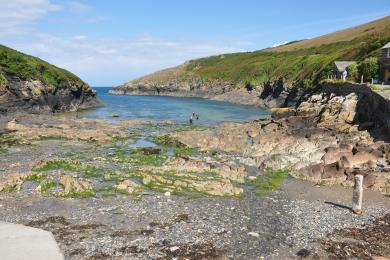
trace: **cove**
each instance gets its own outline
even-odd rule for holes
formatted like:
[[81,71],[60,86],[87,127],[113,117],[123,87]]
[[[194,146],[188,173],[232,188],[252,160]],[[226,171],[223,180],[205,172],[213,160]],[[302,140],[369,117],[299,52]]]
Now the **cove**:
[[[110,88],[106,87],[100,87],[94,88],[97,92],[101,100],[105,103],[105,107],[87,110],[83,115],[89,118],[103,119],[113,121],[128,119],[157,120],[172,120],[178,123],[186,123],[193,112],[200,113],[200,120],[195,122],[196,124],[209,125],[213,125],[224,122],[244,122],[260,118],[264,118],[269,116],[268,110],[253,106],[235,104],[198,98],[191,98],[160,96],[142,96],[120,95],[113,95],[108,93]],[[112,115],[117,115],[120,117],[114,118]]]

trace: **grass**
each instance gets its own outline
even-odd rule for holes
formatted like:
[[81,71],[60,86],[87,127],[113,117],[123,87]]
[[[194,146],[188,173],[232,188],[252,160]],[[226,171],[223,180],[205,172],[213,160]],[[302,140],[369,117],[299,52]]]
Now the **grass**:
[[[67,88],[75,85],[82,86],[83,88],[92,90],[89,86],[73,74],[63,69],[54,66],[38,58],[28,55],[22,53],[7,47],[0,45],[0,74],[10,75],[18,77],[25,80],[38,79],[45,83],[47,87],[46,90],[53,93],[59,88]],[[0,86],[3,86],[7,83],[2,75],[0,81]]]
[[7,80],[1,72],[0,75],[0,91],[2,91],[6,89],[8,82]]
[[227,54],[192,60],[179,67],[154,73],[132,82],[129,86],[140,84],[151,86],[158,85],[162,82],[168,82],[174,80],[182,85],[194,78],[202,80],[204,85],[209,84],[211,87],[216,81],[231,84],[239,88],[249,87],[254,89],[258,86],[270,85],[280,80],[301,89],[312,87],[322,80],[333,74],[333,63],[337,60],[343,60],[347,61],[352,60],[360,62],[369,57],[378,57],[382,46],[390,41],[390,30],[388,30],[390,23],[390,19],[387,19],[387,28],[381,27],[380,29],[371,31],[360,35],[355,35],[351,39],[339,41],[335,40],[316,46],[285,51],[281,51],[263,50],[251,52]]
[[264,196],[267,195],[269,191],[271,191],[276,190],[289,174],[286,171],[282,170],[274,170],[268,169],[263,173],[256,177],[256,179],[252,180],[251,183],[252,188],[256,195],[260,196]]

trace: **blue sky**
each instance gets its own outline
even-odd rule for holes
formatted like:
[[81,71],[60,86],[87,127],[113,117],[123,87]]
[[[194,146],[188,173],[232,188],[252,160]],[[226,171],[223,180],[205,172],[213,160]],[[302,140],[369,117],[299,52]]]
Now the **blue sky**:
[[224,53],[256,50],[293,40],[310,38],[380,18],[390,14],[390,0],[306,1],[276,0],[272,1],[248,0],[200,0],[192,1],[167,0],[161,1],[153,0],[113,0],[109,1],[99,0],[0,0],[0,43],[46,60],[54,64],[72,71],[93,86],[114,86],[156,70],[177,65],[189,59]]

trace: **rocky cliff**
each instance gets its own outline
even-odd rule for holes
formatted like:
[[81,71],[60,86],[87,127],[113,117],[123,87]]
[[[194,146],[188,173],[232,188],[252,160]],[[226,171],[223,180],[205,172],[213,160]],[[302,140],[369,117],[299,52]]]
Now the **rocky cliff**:
[[39,59],[0,45],[0,112],[28,111],[31,112],[50,112],[73,111],[83,108],[96,106],[102,104],[97,97],[96,93],[91,87],[76,76],[65,70],[56,67],[46,62]]
[[321,127],[332,127],[337,129],[342,132],[349,131],[353,128],[358,128],[354,130],[367,130],[374,138],[383,140],[390,141],[390,100],[379,93],[371,89],[368,85],[361,84],[342,83],[338,84],[326,82],[318,87],[317,94],[309,96],[306,100],[300,103],[297,109],[297,115],[304,116],[314,116]]

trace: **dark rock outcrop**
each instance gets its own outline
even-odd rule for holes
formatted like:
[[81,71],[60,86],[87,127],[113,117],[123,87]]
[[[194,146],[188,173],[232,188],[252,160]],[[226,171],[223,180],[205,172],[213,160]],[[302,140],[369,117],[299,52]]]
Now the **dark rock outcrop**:
[[25,80],[15,77],[7,77],[7,86],[1,89],[0,90],[0,112],[14,112],[18,111],[35,112],[54,112],[75,111],[79,109],[98,106],[102,104],[98,98],[95,91],[86,84],[81,82],[70,86],[59,86],[54,90],[39,80]]

